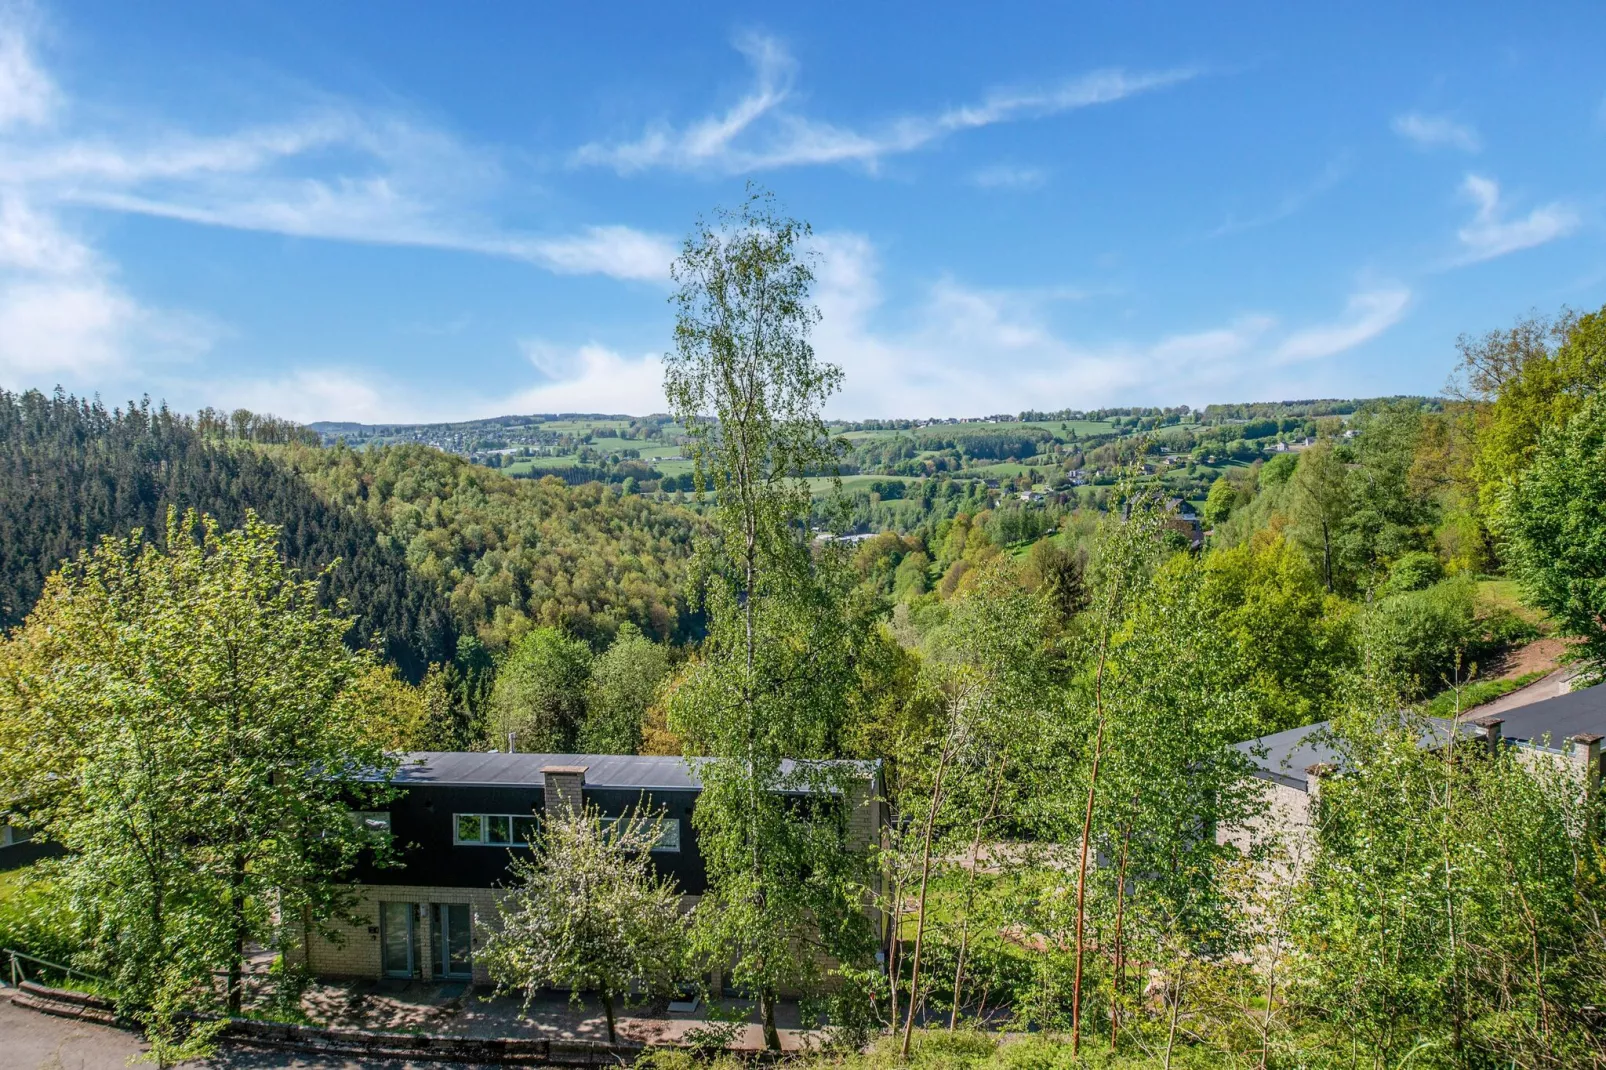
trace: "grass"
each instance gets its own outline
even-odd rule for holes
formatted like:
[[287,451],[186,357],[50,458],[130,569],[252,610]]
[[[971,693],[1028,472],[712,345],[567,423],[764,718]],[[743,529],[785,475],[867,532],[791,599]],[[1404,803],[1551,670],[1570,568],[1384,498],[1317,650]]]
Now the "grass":
[[1033,471],[1034,467],[1040,472],[1048,471],[1040,466],[1031,466],[1019,463],[1002,462],[993,464],[968,467],[960,475],[984,479],[1012,478]]
[[608,430],[617,430],[628,426],[629,421],[623,420],[561,420],[546,422],[539,425],[543,431],[562,432]]
[[[1476,681],[1462,688],[1460,694],[1460,712],[1464,713],[1468,710],[1487,703],[1535,682],[1547,674],[1542,670],[1525,674],[1515,678]],[[1448,689],[1429,700],[1423,708],[1425,713],[1436,717],[1449,718],[1456,714],[1457,695],[1453,689]]]
[[1493,611],[1506,610],[1548,633],[1548,618],[1542,611],[1522,603],[1516,582],[1510,579],[1498,578],[1484,578],[1475,582],[1475,601],[1479,616],[1485,616]]
[[1098,421],[1064,421],[1064,429],[1061,421],[1014,422],[999,424],[983,421],[974,421],[956,424],[943,424],[909,430],[884,430],[839,432],[839,436],[856,443],[888,440],[901,436],[906,437],[995,431],[1006,432],[1027,427],[1039,428],[1048,432],[1058,441],[1068,441],[1068,433],[1073,432],[1081,437],[1108,434],[1115,430],[1109,423]]
[[[857,490],[868,490],[871,484],[877,482],[911,482],[914,477],[894,475],[856,474],[841,477],[842,490],[847,494]],[[812,493],[818,496],[826,493],[830,490],[832,481],[829,477],[808,477],[807,482]]]

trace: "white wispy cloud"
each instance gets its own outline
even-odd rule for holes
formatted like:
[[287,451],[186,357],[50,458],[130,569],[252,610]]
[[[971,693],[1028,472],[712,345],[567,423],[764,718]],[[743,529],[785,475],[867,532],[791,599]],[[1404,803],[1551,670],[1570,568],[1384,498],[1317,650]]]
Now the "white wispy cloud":
[[1275,352],[1274,359],[1279,363],[1292,363],[1324,359],[1354,348],[1378,336],[1400,321],[1405,314],[1412,296],[1410,290],[1401,285],[1365,291],[1351,295],[1348,301],[1345,316],[1336,322],[1300,329],[1288,335]]
[[1000,189],[1020,190],[1040,188],[1047,180],[1048,174],[1043,168],[1006,164],[1002,163],[980,168],[970,176],[970,183],[984,189]]
[[59,90],[37,60],[32,39],[39,21],[32,7],[19,2],[0,6],[0,130],[15,126],[40,125],[46,123],[55,113],[60,101]]
[[[269,381],[213,378],[204,384],[172,372],[206,354],[228,330],[204,314],[157,307],[129,290],[113,261],[85,240],[76,224],[85,209],[167,218],[202,225],[336,241],[433,247],[523,261],[560,274],[592,274],[657,282],[665,280],[675,247],[663,236],[613,224],[543,233],[498,227],[492,210],[509,182],[499,155],[412,116],[321,99],[280,121],[204,135],[172,127],[160,117],[96,107],[74,109],[40,58],[39,22],[31,8],[0,1],[0,386],[63,385],[77,389],[168,389],[176,400],[254,399],[255,407],[298,414],[379,413],[397,395],[346,370],[303,370]],[[112,126],[89,128],[85,115]],[[202,384],[218,396],[195,397]]]
[[1457,232],[1463,250],[1459,263],[1470,263],[1488,260],[1513,252],[1541,245],[1566,236],[1574,231],[1581,221],[1578,213],[1568,204],[1558,201],[1536,207],[1525,216],[1513,219],[1506,218],[1499,185],[1495,180],[1470,173],[1463,182],[1462,191],[1475,205],[1474,218]]
[[1121,99],[1188,80],[1198,73],[1190,68],[1136,73],[1118,69],[1099,70],[1044,88],[994,90],[977,103],[930,114],[892,118],[863,131],[804,116],[792,107],[798,65],[781,43],[770,36],[747,35],[734,43],[753,68],[753,85],[728,109],[678,128],[666,122],[655,123],[634,139],[618,142],[591,142],[574,151],[572,163],[582,166],[606,166],[626,174],[657,167],[675,170],[738,173],[807,165],[856,163],[872,170],[886,157],[913,151],[954,133],[1006,122],[1043,117]]
[[600,274],[633,280],[666,280],[673,247],[665,237],[615,224],[551,233],[512,230],[495,224],[493,207],[510,182],[498,151],[466,143],[447,131],[403,113],[323,100],[282,121],[204,135],[171,128],[158,117],[134,117],[115,130],[87,129],[63,120],[65,100],[39,61],[30,36],[33,26],[23,9],[0,7],[0,190],[24,195],[36,214],[48,215],[62,206],[77,206],[313,239],[440,248],[518,259],[564,274]]
[[1268,207],[1242,217],[1230,214],[1222,223],[1207,234],[1207,238],[1217,238],[1270,226],[1293,216],[1340,183],[1350,171],[1347,158],[1331,162],[1315,180],[1304,186],[1284,194]]
[[1047,313],[1051,299],[1038,292],[978,289],[947,278],[933,284],[907,329],[881,324],[883,302],[875,247],[862,235],[835,233],[815,239],[821,254],[817,297],[823,316],[814,340],[821,357],[841,364],[846,372],[844,392],[829,407],[834,414],[852,418],[892,412],[909,415],[951,416],[1017,410],[1028,405],[1049,408],[1147,402],[1171,404],[1187,396],[1301,396],[1325,375],[1324,361],[1379,337],[1405,316],[1411,295],[1404,286],[1369,287],[1349,297],[1345,313],[1332,323],[1292,324],[1266,311],[1246,311],[1197,328],[1152,337],[1079,340],[1054,327]]
[[1410,112],[1396,116],[1391,123],[1391,127],[1396,134],[1420,148],[1452,148],[1471,153],[1479,152],[1482,146],[1481,139],[1475,127],[1446,116],[1430,115],[1417,112]]

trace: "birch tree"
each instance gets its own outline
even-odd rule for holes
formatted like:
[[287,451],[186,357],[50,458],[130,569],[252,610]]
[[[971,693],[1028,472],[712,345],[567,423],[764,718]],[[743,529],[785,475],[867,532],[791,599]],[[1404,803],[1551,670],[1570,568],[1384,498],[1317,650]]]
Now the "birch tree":
[[854,643],[841,608],[847,587],[839,551],[813,547],[807,525],[812,497],[807,476],[836,472],[836,453],[821,417],[821,405],[841,384],[841,369],[817,359],[808,338],[820,315],[808,298],[814,275],[806,250],[808,225],[780,215],[769,194],[753,191],[738,209],[719,213],[687,239],[671,273],[677,284],[675,350],[666,356],[665,388],[671,410],[684,429],[699,498],[712,497],[714,536],[700,547],[694,596],[709,615],[709,631],[701,659],[692,665],[669,697],[670,724],[702,762],[703,792],[694,818],[712,886],[698,911],[700,942],[712,962],[734,961],[731,979],[757,998],[768,1048],[780,1048],[774,1008],[780,987],[816,988],[823,952],[843,963],[861,963],[874,944],[861,908],[867,891],[866,857],[845,851],[845,806],[861,773],[842,766],[786,760],[829,757],[840,740],[843,695],[854,683],[849,659]]

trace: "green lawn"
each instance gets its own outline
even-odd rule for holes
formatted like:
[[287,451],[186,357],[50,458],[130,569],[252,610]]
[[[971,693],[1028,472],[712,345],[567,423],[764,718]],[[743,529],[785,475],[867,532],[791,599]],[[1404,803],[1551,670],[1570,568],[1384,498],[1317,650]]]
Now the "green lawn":
[[[841,477],[841,484],[844,492],[851,492],[857,490],[867,490],[873,482],[911,482],[915,477],[892,475],[856,474]],[[807,481],[812,493],[819,495],[826,493],[830,489],[832,481],[827,477],[809,477]]]
[[[1459,708],[1462,713],[1533,683],[1547,674],[1543,671],[1536,671],[1514,678],[1476,681],[1460,689]],[[1457,694],[1451,689],[1440,693],[1425,704],[1423,711],[1432,716],[1447,718],[1457,715]]]
[[605,431],[616,430],[629,426],[629,420],[614,420],[599,419],[595,420],[562,420],[546,422],[540,425],[542,430],[554,432],[597,431]]
[[1502,578],[1487,578],[1476,581],[1475,599],[1480,615],[1495,610],[1507,610],[1547,632],[1548,619],[1542,611],[1522,603],[1516,581]]
[[1034,471],[1043,472],[1048,471],[1042,466],[1029,466],[1024,464],[1005,462],[969,467],[963,470],[962,475],[983,479],[1011,478]]

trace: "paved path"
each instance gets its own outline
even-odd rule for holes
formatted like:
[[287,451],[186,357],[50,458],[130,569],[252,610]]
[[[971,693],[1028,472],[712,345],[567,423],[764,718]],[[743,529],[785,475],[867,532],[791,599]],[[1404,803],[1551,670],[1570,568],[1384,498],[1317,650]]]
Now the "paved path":
[[1531,684],[1486,703],[1467,710],[1462,716],[1464,720],[1477,720],[1485,717],[1496,716],[1513,709],[1569,693],[1571,680],[1576,670],[1571,667],[1566,667],[1554,671]]
[[[127,1070],[130,1058],[146,1048],[135,1033],[101,1025],[56,1017],[13,1005],[0,991],[0,1070]],[[467,1064],[386,1060],[365,1060],[336,1056],[314,1056],[225,1045],[214,1059],[199,1065],[214,1070],[269,1070],[276,1067],[292,1070],[476,1070]],[[620,1018],[620,1034],[639,1040],[661,1043],[680,1039],[688,1028],[708,1024],[703,1021]],[[762,1029],[756,1024],[746,1026],[738,1036],[740,1044],[757,1049],[762,1045]],[[810,1039],[792,1029],[781,1029],[783,1047],[795,1051]]]
[[[136,1034],[107,1026],[65,1019],[14,1006],[0,993],[0,1068],[7,1070],[127,1070],[130,1058],[145,1049]],[[195,1066],[197,1070],[329,1070],[478,1070],[465,1065],[437,1062],[365,1061],[336,1057],[315,1057],[286,1052],[231,1047],[224,1048],[214,1060]]]

